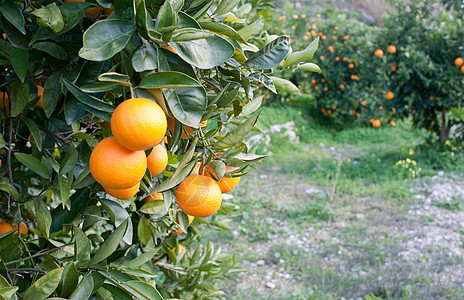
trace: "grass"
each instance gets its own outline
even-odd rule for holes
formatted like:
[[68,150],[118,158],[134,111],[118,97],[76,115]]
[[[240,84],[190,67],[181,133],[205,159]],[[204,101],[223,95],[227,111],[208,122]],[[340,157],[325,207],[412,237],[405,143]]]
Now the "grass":
[[[425,257],[421,263],[399,261],[407,240],[401,233],[393,234],[391,228],[421,226],[435,221],[431,217],[423,216],[413,219],[408,214],[408,209],[415,200],[411,197],[410,186],[415,177],[434,175],[439,170],[462,175],[464,158],[460,153],[460,145],[451,143],[437,147],[426,140],[425,134],[413,130],[408,122],[399,122],[398,127],[384,126],[380,128],[350,128],[337,133],[331,132],[329,127],[306,120],[297,107],[266,107],[257,125],[263,129],[293,120],[300,142],[292,144],[278,133],[270,133],[271,141],[267,148],[273,155],[256,166],[232,193],[240,209],[230,216],[232,232],[208,232],[205,236],[221,246],[225,251],[238,253],[248,273],[231,275],[222,287],[228,294],[226,299],[344,299],[411,299],[460,298],[463,287],[442,284],[433,280],[431,275],[458,261],[448,257]],[[436,203],[435,206],[452,211],[460,211],[462,204],[457,200],[450,203]]]

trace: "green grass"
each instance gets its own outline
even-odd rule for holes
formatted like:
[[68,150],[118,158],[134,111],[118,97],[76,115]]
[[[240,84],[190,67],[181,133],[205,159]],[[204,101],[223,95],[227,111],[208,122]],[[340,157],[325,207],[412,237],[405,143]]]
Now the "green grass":
[[[430,278],[430,274],[450,263],[459,263],[449,258],[435,257],[425,260],[431,264],[397,264],[399,251],[407,241],[403,236],[391,236],[388,229],[392,226],[409,226],[408,210],[414,199],[410,193],[411,179],[434,175],[440,170],[451,173],[462,174],[464,163],[462,144],[454,141],[442,146],[427,141],[426,133],[413,131],[409,122],[398,122],[398,126],[383,126],[379,128],[348,128],[335,134],[327,127],[306,119],[302,111],[294,107],[266,107],[258,123],[259,128],[266,129],[273,125],[294,121],[300,144],[292,144],[278,133],[270,133],[271,142],[268,148],[273,155],[256,165],[233,192],[233,201],[241,208],[228,217],[234,234],[229,231],[205,233],[205,237],[211,239],[227,252],[235,252],[243,262],[242,267],[250,269],[249,273],[230,275],[223,288],[228,294],[225,299],[339,299],[343,297],[363,300],[374,299],[412,299],[455,298],[463,292],[462,287],[439,285]],[[454,211],[463,209],[458,201],[448,203],[436,203],[438,207]],[[423,215],[415,221],[418,227],[435,220]],[[279,273],[292,274],[293,281],[282,280]],[[272,290],[264,285],[274,279],[278,286]],[[338,180],[335,179],[339,165]],[[257,265],[258,260],[266,263]]]

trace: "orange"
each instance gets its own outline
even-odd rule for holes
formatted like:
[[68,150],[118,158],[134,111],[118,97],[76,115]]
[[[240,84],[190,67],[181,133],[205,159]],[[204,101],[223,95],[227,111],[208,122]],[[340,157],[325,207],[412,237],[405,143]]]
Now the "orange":
[[456,58],[454,62],[454,64],[458,67],[462,66],[464,63],[464,59],[459,57],[460,58]]
[[391,71],[394,72],[396,72],[397,68],[396,64],[393,64],[391,67]]
[[133,98],[123,102],[117,106],[113,113],[111,120],[111,127],[115,140],[124,147],[133,151],[146,150],[155,146],[160,143],[165,135],[167,127],[166,115],[158,104],[148,99],[142,98]]
[[[177,255],[181,254],[181,253],[185,252],[185,249],[183,245],[181,244],[179,244],[179,249],[180,250],[176,251],[176,247],[174,247],[170,250],[173,252]],[[171,255],[169,252],[168,255],[169,259],[173,259],[171,257]]]
[[336,110],[336,106],[332,106],[332,110],[336,111],[334,110]]
[[379,110],[383,110],[383,106],[379,106]]
[[43,108],[44,108],[43,103],[43,96],[44,88],[42,86],[38,85],[37,84],[37,88],[38,92],[37,93],[40,98],[36,104],[35,105],[40,107]]
[[382,50],[381,49],[377,49],[376,51],[375,49],[374,55],[377,57],[382,57],[384,54]]
[[351,69],[355,68],[354,67],[354,64],[351,63],[347,66]]
[[385,96],[387,100],[392,100],[394,97],[394,93],[390,91],[388,92],[387,92],[386,96]]
[[396,125],[395,121],[391,120],[390,123],[391,126],[395,126]]
[[319,58],[320,60],[324,60],[324,56],[320,56]]
[[[21,222],[12,228],[17,229],[20,224],[20,229],[21,234],[28,234],[28,228],[25,222]],[[17,231],[14,232],[17,233]]]
[[329,52],[332,52],[330,53],[334,52],[334,50],[333,46],[329,46],[328,48]]
[[358,79],[358,75],[351,75],[351,79],[353,80],[357,80]]
[[164,201],[164,197],[162,193],[154,193],[145,198],[144,202],[147,203],[152,201],[156,201],[159,200]]
[[328,87],[324,87],[323,91],[324,89],[324,91],[328,91]]
[[[98,7],[92,7],[88,9],[87,14],[95,18],[100,12],[100,8]],[[65,3],[76,2],[87,2],[84,0],[65,0]]]
[[396,47],[393,45],[389,45],[387,48],[387,52],[390,54],[392,54],[396,53]]
[[161,48],[163,48],[175,54],[177,54],[177,52],[169,45],[162,45]]
[[429,96],[429,100],[432,101],[434,100],[434,97],[433,96]]
[[374,119],[370,119],[370,120],[371,125],[374,121]]
[[[181,138],[185,139],[189,139],[193,130],[192,128],[186,125],[183,126],[182,134]],[[167,117],[167,124],[168,128],[171,133],[174,133],[175,127],[175,119],[170,117]],[[201,128],[207,126],[207,121],[204,121],[200,123]]]
[[320,88],[317,86],[315,86],[314,89],[317,90]]
[[344,89],[345,88],[344,84],[342,84],[338,87],[340,87],[340,89]]
[[462,73],[464,73],[464,65],[463,66],[462,65],[460,69]]
[[338,38],[336,36],[332,36],[332,39],[335,40]]
[[312,84],[316,84],[316,80],[314,79],[312,79],[311,82]]
[[[188,220],[189,224],[191,224],[195,218],[195,217],[188,215],[186,216],[188,216]],[[179,234],[183,233],[183,231],[180,227],[176,232],[172,232],[175,234]],[[177,221],[178,223],[178,219],[177,217]]]
[[347,57],[343,57],[342,61],[343,59],[343,61],[347,61]]
[[187,214],[196,217],[207,217],[212,215],[217,212],[222,202],[222,197],[221,190],[216,181],[209,177],[195,174],[191,174],[185,179],[181,183],[177,188],[175,196],[176,197],[176,201],[181,210]]
[[[221,190],[221,193],[225,193],[229,192],[235,188],[238,184],[240,180],[240,177],[231,177],[227,176],[227,173],[229,173],[237,169],[229,166],[226,166],[226,173],[218,184]],[[212,173],[216,178],[216,174],[213,167],[212,166],[208,166],[205,171],[203,175],[210,177]]]
[[326,40],[326,36],[324,35],[322,35],[321,38],[322,40]]
[[363,100],[361,103],[362,106],[365,106],[366,104],[365,100],[364,102]]
[[111,9],[105,8],[103,10],[103,14],[107,16],[111,14],[114,10],[115,9]]
[[321,80],[321,82],[325,82],[326,81],[323,77]]
[[6,107],[7,110],[9,110],[9,98],[6,92],[4,92],[0,91],[0,108],[3,109]]
[[1,224],[0,222],[0,234],[3,234],[8,232],[14,229],[14,228],[10,223],[6,222],[2,222]]
[[104,187],[104,190],[110,195],[121,200],[127,200],[131,198],[135,195],[136,195],[138,191],[140,186],[140,182],[137,183],[137,184],[132,187],[125,189],[115,189]]
[[99,142],[92,152],[90,159],[90,171],[95,180],[105,187],[113,189],[127,189],[136,185],[143,177],[145,173],[147,165],[147,160],[144,151],[131,151],[121,146],[114,137],[108,137]]
[[153,148],[150,154],[147,158],[147,166],[150,171],[152,176],[155,176],[159,174],[166,168],[168,161],[168,157],[166,149],[163,145],[159,144]]
[[327,115],[328,113],[330,115],[332,112],[329,108],[327,111]]
[[340,57],[336,56],[338,57],[335,57],[335,61],[338,61],[336,62],[340,61]]
[[334,31],[338,31],[339,29],[339,27],[338,26],[334,26]]
[[378,128],[382,125],[381,124],[380,120],[374,120],[372,123],[373,127]]

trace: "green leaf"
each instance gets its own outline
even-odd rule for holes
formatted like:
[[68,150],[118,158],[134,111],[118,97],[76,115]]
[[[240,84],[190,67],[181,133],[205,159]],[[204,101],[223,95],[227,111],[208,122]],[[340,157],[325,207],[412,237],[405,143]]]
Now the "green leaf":
[[161,295],[157,290],[156,288],[149,284],[141,281],[133,280],[132,281],[128,281],[120,284],[124,288],[137,299],[144,300],[144,299],[149,300],[162,300],[164,299]]
[[88,93],[99,93],[109,91],[114,89],[118,87],[119,86],[117,83],[107,82],[96,82],[91,84],[85,85],[80,87],[81,91]]
[[252,23],[239,30],[238,32],[243,39],[244,40],[246,41],[250,39],[254,32],[257,24],[258,24],[258,21],[256,21]]
[[211,162],[211,166],[212,166],[215,172],[216,173],[211,175],[215,175],[216,179],[219,181],[221,181],[226,172],[226,167],[225,163],[219,160],[215,160]]
[[[146,245],[150,239],[152,234],[150,228],[150,224],[146,218],[144,217],[146,216],[142,216],[138,225],[137,233],[140,241],[143,245]],[[157,202],[159,201],[157,201],[153,201],[151,202],[148,203]],[[163,204],[163,210],[164,208],[164,202]],[[162,202],[164,201],[160,201],[158,202]]]
[[32,14],[36,16],[38,25],[42,27],[48,27],[52,29],[56,33],[63,29],[64,25],[63,17],[61,11],[55,3],[51,3],[44,7],[33,11]]
[[44,87],[43,98],[43,105],[45,114],[49,119],[52,114],[56,108],[59,99],[61,94],[61,86],[60,82],[61,78],[61,73],[55,72],[49,77],[45,83]]
[[229,3],[229,0],[219,0],[218,3],[217,8],[214,12],[213,15],[222,15],[232,11],[235,7],[239,4],[240,0],[231,0]]
[[22,153],[14,153],[15,157],[24,165],[34,172],[38,174],[38,175],[47,179],[48,179],[52,176],[51,172],[40,160],[33,156],[28,154]]
[[[139,210],[139,212],[152,215],[165,215],[167,212],[164,201],[152,201],[145,203]],[[141,224],[142,223],[139,223],[139,228]],[[140,227],[139,229],[139,235],[140,233]],[[145,229],[142,230],[146,230],[146,227]]]
[[306,63],[301,65],[300,65],[296,68],[298,69],[306,71],[321,73],[321,70],[319,66],[313,63]]
[[4,136],[0,134],[0,148],[4,148],[6,146],[6,142],[3,137]]
[[60,166],[60,170],[59,174],[61,175],[65,174],[69,172],[74,168],[77,163],[78,159],[78,153],[74,147],[71,147],[71,151],[66,155],[62,162]]
[[90,260],[89,265],[94,265],[99,263],[105,259],[109,256],[116,250],[126,231],[128,226],[129,218],[118,227],[110,234],[95,254]]
[[132,57],[132,66],[136,72],[151,71],[157,69],[157,52],[155,47],[149,43],[144,42],[135,52]]
[[52,220],[53,220],[50,228],[50,232],[53,233],[62,230],[63,224],[71,224],[73,220],[77,217],[82,210],[87,204],[89,200],[90,194],[90,189],[84,188],[85,189],[80,189],[75,192],[70,198],[71,206],[70,210],[64,209],[63,206],[58,206],[51,212]]
[[85,59],[93,61],[103,61],[111,58],[125,47],[135,30],[135,26],[133,22],[122,20],[108,19],[99,21],[90,26],[84,34],[83,39],[83,46],[79,52],[79,56]]
[[155,29],[162,33],[165,33],[167,29],[173,26],[177,25],[176,16],[173,9],[171,4],[170,1],[165,1],[161,7],[160,7],[155,25]]
[[82,264],[85,265],[90,261],[91,245],[91,243],[82,229],[74,225],[73,224],[73,229],[75,236],[75,250],[76,260]]
[[24,83],[25,75],[26,77],[29,61],[29,53],[27,50],[19,48],[15,48],[11,51],[10,56],[10,61],[15,72],[19,79]]
[[39,129],[35,123],[31,120],[25,117],[22,117],[22,119],[27,126],[31,134],[34,139],[34,143],[35,143],[39,151],[41,151],[42,147],[42,137],[41,137]]
[[182,168],[177,168],[173,175],[167,179],[157,186],[155,188],[152,192],[153,193],[157,193],[166,191],[178,185],[179,184],[190,174],[194,167],[196,163],[196,161],[191,161],[191,162],[181,169]]
[[86,273],[83,277],[79,284],[72,294],[70,295],[68,299],[71,300],[76,300],[89,299],[92,294],[94,286],[94,281],[93,277],[90,273]]
[[157,88],[180,88],[201,87],[201,85],[198,81],[191,77],[180,72],[170,71],[164,72],[156,72],[149,75],[143,79],[140,83],[138,87],[146,89]]
[[[118,202],[105,199],[100,199],[100,202],[117,226],[121,225],[125,220],[129,218],[129,215],[126,209],[119,204]],[[133,227],[132,222],[129,222],[127,230],[123,238],[123,241],[128,244],[132,244],[133,231]]]
[[172,47],[183,60],[192,65],[201,69],[210,69],[222,64],[232,57],[235,52],[235,50],[231,43],[225,39],[215,34],[213,37],[194,41],[172,43]]
[[155,25],[150,15],[147,10],[145,5],[145,1],[140,1],[140,3],[137,8],[136,13],[136,26],[139,33],[143,38],[147,40],[152,39],[156,41],[160,39],[162,34],[154,30],[155,29]]
[[19,7],[9,0],[5,0],[7,1],[0,2],[0,11],[6,19],[18,29],[22,34],[26,34],[25,27],[25,20],[21,10]]
[[289,66],[294,65],[309,59],[312,59],[318,47],[319,39],[319,37],[318,37],[312,41],[303,51],[295,52],[289,54],[283,66],[285,68]]
[[114,72],[107,72],[109,73],[104,73],[98,76],[98,80],[104,82],[112,82],[117,83],[124,86],[132,86],[131,81],[129,76],[125,74],[121,74]]
[[268,89],[272,92],[275,93],[277,93],[273,82],[269,77],[269,76],[265,74],[260,72],[256,72],[249,75],[249,79],[253,79],[261,83]]
[[52,220],[48,207],[42,200],[37,197],[36,196],[33,200],[39,229],[45,237],[49,237],[50,228],[52,221]]
[[158,248],[156,248],[148,251],[138,256],[134,259],[128,262],[124,263],[121,267],[127,268],[130,269],[136,268],[141,266],[152,259],[154,255],[158,253],[160,249]]
[[32,45],[32,48],[42,51],[52,56],[61,60],[67,60],[68,56],[66,50],[58,44],[49,42],[39,42],[37,43]]
[[239,92],[239,87],[236,87],[231,90],[223,93],[218,99],[216,104],[218,108],[222,108],[228,106],[237,96]]
[[221,139],[213,144],[212,146],[223,149],[230,148],[243,141],[248,135],[251,131],[257,120],[262,110],[259,111],[247,120],[229,132]]
[[200,22],[200,26],[204,29],[206,29],[212,32],[219,34],[224,35],[233,39],[241,43],[246,44],[246,42],[242,37],[237,31],[231,27],[222,23],[210,22]]
[[164,95],[167,102],[170,110],[176,119],[182,123],[193,128],[199,128],[201,119],[207,104],[206,91],[201,87],[196,88],[178,89],[164,89]]
[[47,273],[39,279],[31,286],[27,290],[24,296],[23,300],[41,300],[46,298],[54,292],[58,285],[60,281],[63,271],[62,267],[53,270]]
[[11,92],[10,96],[11,110],[11,114],[13,117],[17,116],[23,111],[26,106],[29,95],[29,84],[26,82],[22,83],[19,81],[13,81],[11,84]]
[[290,81],[282,78],[271,76],[270,76],[276,88],[283,90],[291,94],[297,95],[301,95],[301,94],[298,88]]
[[287,55],[290,49],[290,43],[288,37],[282,36],[269,43],[258,51],[250,56],[244,64],[251,67],[262,70],[267,69],[271,69],[277,66]]
[[65,79],[63,79],[63,82],[67,88],[76,98],[78,100],[84,104],[90,107],[103,112],[112,112],[114,111],[114,107],[100,100],[99,99],[89,95],[81,90],[77,86]]
[[76,264],[73,262],[64,267],[64,269],[61,281],[61,289],[60,296],[63,297],[67,298],[75,289],[78,283],[79,279],[79,272],[76,267]]
[[175,30],[172,36],[172,41],[175,42],[181,42],[212,38],[214,34],[206,30],[202,30],[193,28],[182,28],[180,29]]
[[258,96],[260,97],[257,97],[242,107],[242,111],[240,115],[241,116],[247,116],[251,114],[257,110],[261,105],[262,104],[263,96]]
[[70,205],[69,198],[71,191],[71,183],[68,178],[62,176],[58,176],[58,182],[60,195],[59,196],[61,197],[59,197],[63,204],[65,204],[68,209],[70,209]]
[[16,199],[18,199],[18,192],[16,188],[10,183],[6,177],[2,177],[0,180],[0,190],[1,190],[12,196]]
[[17,299],[16,292],[19,288],[20,287],[15,286],[13,287],[8,287],[0,288],[0,299],[5,300],[15,300]]

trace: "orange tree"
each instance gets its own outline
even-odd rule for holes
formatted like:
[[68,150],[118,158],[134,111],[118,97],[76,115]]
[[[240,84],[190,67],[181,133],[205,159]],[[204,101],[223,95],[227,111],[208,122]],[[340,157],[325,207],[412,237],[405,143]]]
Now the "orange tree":
[[267,2],[257,0],[238,6],[239,1],[218,0],[166,1],[121,0],[75,1],[18,1],[5,0],[0,2],[0,92],[2,134],[0,138],[2,206],[0,210],[0,298],[5,299],[46,299],[52,295],[61,299],[115,299],[212,298],[223,295],[215,283],[227,273],[240,271],[235,254],[223,254],[210,242],[202,243],[201,226],[227,229],[218,213],[224,216],[238,208],[232,201],[222,201],[222,193],[233,189],[250,164],[264,157],[247,153],[246,138],[259,116],[262,97],[256,96],[259,87],[295,92],[295,87],[288,81],[271,75],[275,67],[286,57],[296,66],[310,58],[312,50],[290,53],[289,37],[268,35],[266,31],[272,22],[273,10]]
[[464,117],[463,111],[464,91],[462,87],[464,83],[464,75],[461,60],[464,54],[461,47],[464,43],[464,22],[458,16],[462,14],[463,9],[458,7],[442,8],[439,13],[432,9],[438,2],[434,0],[422,1],[416,0],[406,4],[400,0],[392,2],[395,8],[385,19],[385,26],[375,43],[386,52],[388,45],[394,45],[397,50],[394,54],[384,57],[385,69],[390,69],[394,66],[396,72],[388,72],[386,79],[387,89],[395,95],[390,102],[399,118],[411,117],[416,127],[423,128],[435,133],[442,142],[447,140],[452,126],[456,124],[462,124]]

